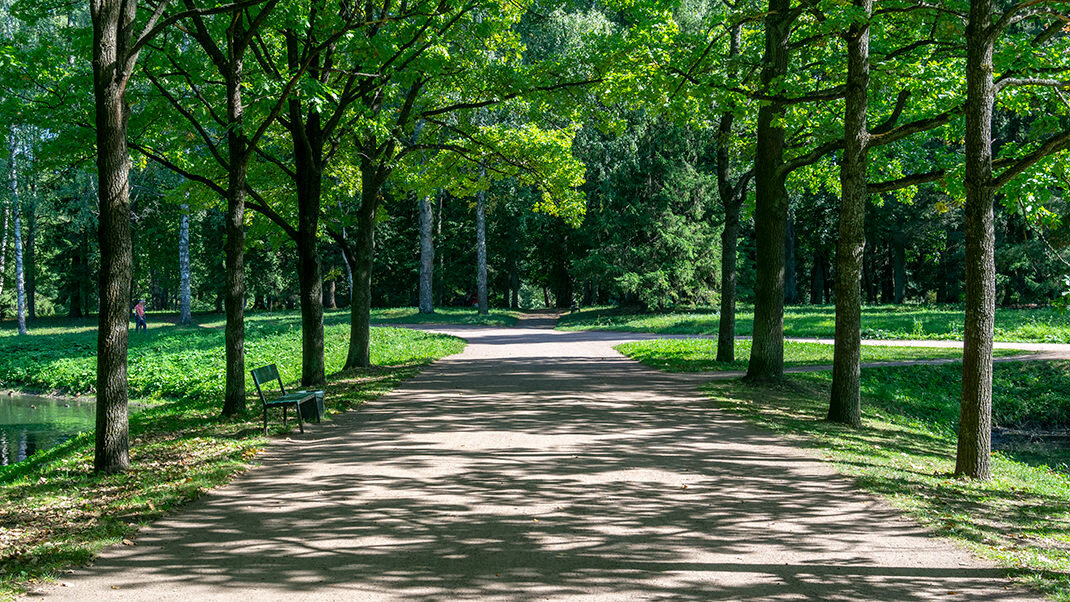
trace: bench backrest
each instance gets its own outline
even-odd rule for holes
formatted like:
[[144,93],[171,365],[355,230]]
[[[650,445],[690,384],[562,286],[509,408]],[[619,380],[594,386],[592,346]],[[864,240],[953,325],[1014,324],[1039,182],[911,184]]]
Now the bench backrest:
[[285,389],[275,363],[251,370],[252,377],[258,393],[263,403],[266,403],[266,399],[262,390],[261,386],[273,380],[277,381],[282,395],[286,395]]

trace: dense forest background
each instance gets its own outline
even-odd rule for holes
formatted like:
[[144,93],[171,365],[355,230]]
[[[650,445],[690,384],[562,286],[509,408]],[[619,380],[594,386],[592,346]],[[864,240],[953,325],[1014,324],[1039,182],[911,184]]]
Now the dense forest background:
[[[496,181],[487,192],[487,240],[490,301],[493,307],[532,307],[634,303],[657,309],[715,305],[718,300],[723,212],[712,173],[712,146],[706,133],[634,113],[627,134],[603,134],[591,125],[576,137],[576,153],[587,165],[587,214],[578,228],[530,210],[538,194],[510,180]],[[15,128],[17,200],[8,186],[3,193],[2,286],[0,316],[11,319],[15,311],[13,210],[17,207],[24,225],[28,316],[85,316],[95,312],[97,256],[94,169],[89,155],[61,170],[33,158],[54,142],[26,128]],[[134,298],[146,298],[149,311],[177,311],[180,300],[179,232],[183,214],[189,217],[193,311],[222,312],[224,212],[209,199],[183,210],[192,186],[161,168],[146,162],[133,173]],[[931,189],[905,203],[893,198],[877,198],[867,217],[863,289],[867,303],[960,303],[963,277],[963,214]],[[1028,222],[1020,210],[997,205],[997,300],[1000,305],[1046,304],[1061,292],[1061,277],[1068,269],[1057,254],[1070,246],[1070,227],[1043,228]],[[826,304],[832,301],[837,197],[833,194],[793,193],[786,301],[793,304]],[[476,292],[475,200],[439,192],[433,199],[435,246],[434,300],[438,306],[472,305]],[[378,251],[373,280],[373,303],[377,306],[416,306],[418,298],[419,254],[418,201],[404,193],[390,196],[380,215]],[[292,309],[298,304],[294,246],[263,217],[252,213],[247,250],[249,309]],[[325,303],[330,307],[348,307],[350,286],[342,253],[324,236]],[[738,256],[740,300],[752,300],[754,276],[753,224],[745,219]],[[1056,198],[1047,207],[1056,214],[1067,215],[1066,200]],[[4,173],[11,174],[10,146],[4,161]]]

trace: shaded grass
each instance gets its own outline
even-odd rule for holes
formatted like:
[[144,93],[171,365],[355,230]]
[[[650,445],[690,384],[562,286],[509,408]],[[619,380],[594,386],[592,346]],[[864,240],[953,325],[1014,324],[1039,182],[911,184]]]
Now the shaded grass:
[[[670,372],[685,372],[746,370],[752,342],[745,340],[736,341],[735,350],[736,360],[732,362],[717,362],[717,340],[708,339],[659,339],[626,343],[616,346],[618,351],[648,366]],[[903,347],[866,345],[861,348],[863,362],[942,360],[961,360],[962,350],[952,348]],[[834,345],[808,342],[784,341],[784,363],[786,367],[818,365],[832,365]],[[1015,350],[995,350],[996,356],[1010,356],[1028,353]]]
[[[627,308],[595,308],[564,315],[558,323],[558,328],[568,330],[611,330],[673,334],[699,334],[716,335],[720,317],[715,309],[700,308],[689,311],[662,313],[643,313]],[[916,339],[961,340],[964,314],[961,306],[886,305],[864,307],[862,313],[863,339]],[[995,340],[1009,342],[1070,343],[1070,320],[1053,309],[1020,309],[998,308],[996,312]],[[835,315],[834,306],[790,306],[785,308],[784,323],[784,336],[830,338],[834,337]],[[752,335],[753,308],[741,306],[736,315],[736,335]]]
[[[88,562],[102,547],[132,538],[137,527],[161,516],[247,469],[267,442],[262,433],[258,399],[249,395],[246,413],[227,420],[220,417],[221,395],[204,394],[205,384],[195,382],[176,399],[162,399],[130,418],[131,470],[120,475],[94,475],[92,471],[93,437],[86,432],[14,466],[0,467],[0,598],[10,598],[37,581],[53,579],[67,567]],[[465,344],[460,339],[405,329],[375,328],[372,332],[372,359],[379,367],[331,374],[326,401],[329,414],[340,412],[381,395],[434,359],[460,351]],[[274,316],[280,323],[270,326],[254,319],[248,342],[283,367],[300,366],[300,337],[286,327],[292,316]],[[170,356],[182,354],[181,346],[169,337],[190,338],[192,347],[202,343],[207,350],[212,336],[223,336],[220,331],[160,327],[140,342],[155,350],[153,363],[141,365],[142,370],[184,362]],[[334,326],[329,327],[328,366],[340,367],[346,349]],[[285,432],[276,415],[270,423],[273,434]],[[83,332],[63,333],[39,336],[80,337]],[[191,380],[223,377],[206,373]],[[13,341],[0,341],[0,349]],[[169,382],[169,377],[161,376],[159,382]],[[218,347],[210,352],[222,355]],[[163,396],[159,388],[150,391]]]
[[508,310],[491,310],[487,316],[480,316],[474,308],[435,308],[435,312],[431,314],[420,314],[416,308],[406,307],[399,308],[387,308],[373,309],[371,313],[372,323],[415,324],[453,324],[495,326],[512,327],[518,320],[519,312]]
[[[862,371],[864,429],[853,430],[824,421],[831,378],[826,372],[797,375],[777,386],[750,386],[734,380],[706,384],[705,391],[720,405],[774,431],[794,436],[814,447],[842,473],[855,477],[860,486],[884,497],[938,533],[960,541],[975,552],[1008,568],[1011,574],[1058,600],[1070,600],[1070,481],[1065,444],[1004,445],[992,455],[994,480],[982,482],[953,478],[960,380],[959,366],[918,366],[868,369]],[[1068,424],[1066,411],[1070,404],[1070,362],[1003,363],[996,365],[994,420],[999,427],[1065,428]]]

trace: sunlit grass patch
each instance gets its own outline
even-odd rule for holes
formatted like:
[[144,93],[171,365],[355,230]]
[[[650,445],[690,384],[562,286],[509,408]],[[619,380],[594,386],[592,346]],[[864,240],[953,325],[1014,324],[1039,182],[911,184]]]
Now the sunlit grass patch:
[[[559,319],[558,328],[569,330],[612,330],[669,334],[693,334],[716,335],[719,327],[719,313],[714,308],[699,308],[679,312],[645,313],[625,308],[593,308],[569,314]],[[863,307],[861,322],[863,339],[912,339],[961,340],[964,314],[961,306],[884,305]],[[1009,342],[1070,343],[1070,320],[1050,308],[1022,309],[999,308],[996,312],[995,340]],[[833,338],[835,329],[835,314],[833,306],[789,306],[784,309],[784,336],[804,338]],[[736,335],[750,335],[753,322],[753,308],[740,305],[736,318]]]

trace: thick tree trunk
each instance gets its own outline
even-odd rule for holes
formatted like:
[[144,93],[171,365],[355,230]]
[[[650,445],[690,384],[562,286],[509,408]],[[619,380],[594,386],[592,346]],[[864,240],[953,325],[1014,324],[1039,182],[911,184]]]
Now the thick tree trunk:
[[325,374],[322,276],[317,242],[316,225],[313,221],[318,221],[318,208],[314,219],[302,211],[302,226],[298,248],[298,273],[299,277],[302,321],[302,372],[301,385],[308,387],[318,387],[324,385],[326,381]]
[[476,224],[477,276],[477,297],[478,311],[480,315],[488,315],[487,264],[486,235],[485,202],[486,192],[481,190],[477,194]]
[[322,277],[317,241],[322,187],[322,173],[318,166],[323,144],[316,135],[308,136],[307,131],[318,132],[318,119],[314,114],[309,120],[305,137],[311,139],[308,147],[298,151],[296,165],[299,224],[297,234],[298,268],[302,322],[302,371],[301,384],[306,387],[321,386],[326,383],[325,374]]
[[240,56],[231,56],[227,83],[228,154],[231,159],[228,176],[225,253],[226,257],[226,279],[224,305],[226,314],[225,345],[226,376],[223,415],[232,416],[242,413],[246,405],[245,364],[244,359],[244,311],[245,305],[244,260],[245,233],[244,224],[248,152],[243,129],[244,118],[241,91],[243,76],[243,64]]
[[991,458],[992,361],[995,300],[994,233],[993,207],[995,191],[992,179],[992,121],[995,93],[993,78],[993,38],[991,32],[993,0],[972,0],[966,33],[967,53],[966,77],[967,81],[965,154],[966,310],[965,314],[961,411],[955,474],[985,480],[991,478]]
[[180,208],[179,249],[180,295],[179,317],[178,322],[181,325],[192,325],[191,304],[190,254],[189,209],[188,204],[183,203]]
[[[721,292],[717,354],[716,358],[718,362],[733,362],[735,358],[735,315],[737,292],[737,256],[740,214],[745,193],[745,188],[733,185],[730,179],[731,164],[730,145],[734,116],[731,111],[724,111],[719,122],[717,141],[717,163],[716,167],[719,196],[725,211],[725,220],[721,238]],[[737,25],[731,29],[730,58],[740,54],[742,26]]]
[[[752,381],[775,380],[783,377],[783,325],[785,240],[788,206],[785,185],[786,174],[782,170],[785,135],[780,120],[785,108],[782,102],[772,101],[761,105],[758,116],[755,167],[756,206],[754,219],[757,256],[755,295],[755,312],[751,353],[746,379]],[[765,26],[766,43],[761,76],[762,89],[768,91],[787,71],[791,17],[789,0],[769,0]]]
[[835,338],[832,386],[828,420],[857,428],[861,426],[860,378],[861,300],[861,274],[865,245],[865,205],[867,198],[867,160],[869,137],[867,122],[869,75],[869,17],[872,13],[873,0],[855,0],[855,6],[863,12],[866,20],[851,25],[845,37],[848,48],[848,71],[845,110],[845,148],[841,164],[841,179],[842,197],[839,222],[835,282]]
[[432,204],[429,198],[425,197],[419,200],[420,255],[419,290],[419,313],[426,314],[434,313],[433,292],[434,260],[435,253],[433,235],[433,219]]
[[351,264],[354,268],[354,291],[351,309],[351,325],[350,344],[345,369],[370,367],[370,343],[371,278],[374,264],[374,251],[375,217],[378,205],[379,187],[374,168],[366,164],[362,168],[363,181],[366,183],[362,192],[362,204],[358,214],[357,230],[352,247],[347,247]]
[[129,315],[129,294],[132,276],[132,259],[129,184],[130,161],[126,135],[130,109],[124,96],[128,75],[120,49],[128,47],[137,3],[114,0],[92,0],[90,4],[93,27],[93,70],[98,180],[99,220],[99,309],[96,394],[97,399],[94,468],[96,472],[111,473],[125,471],[129,466],[127,363]]

